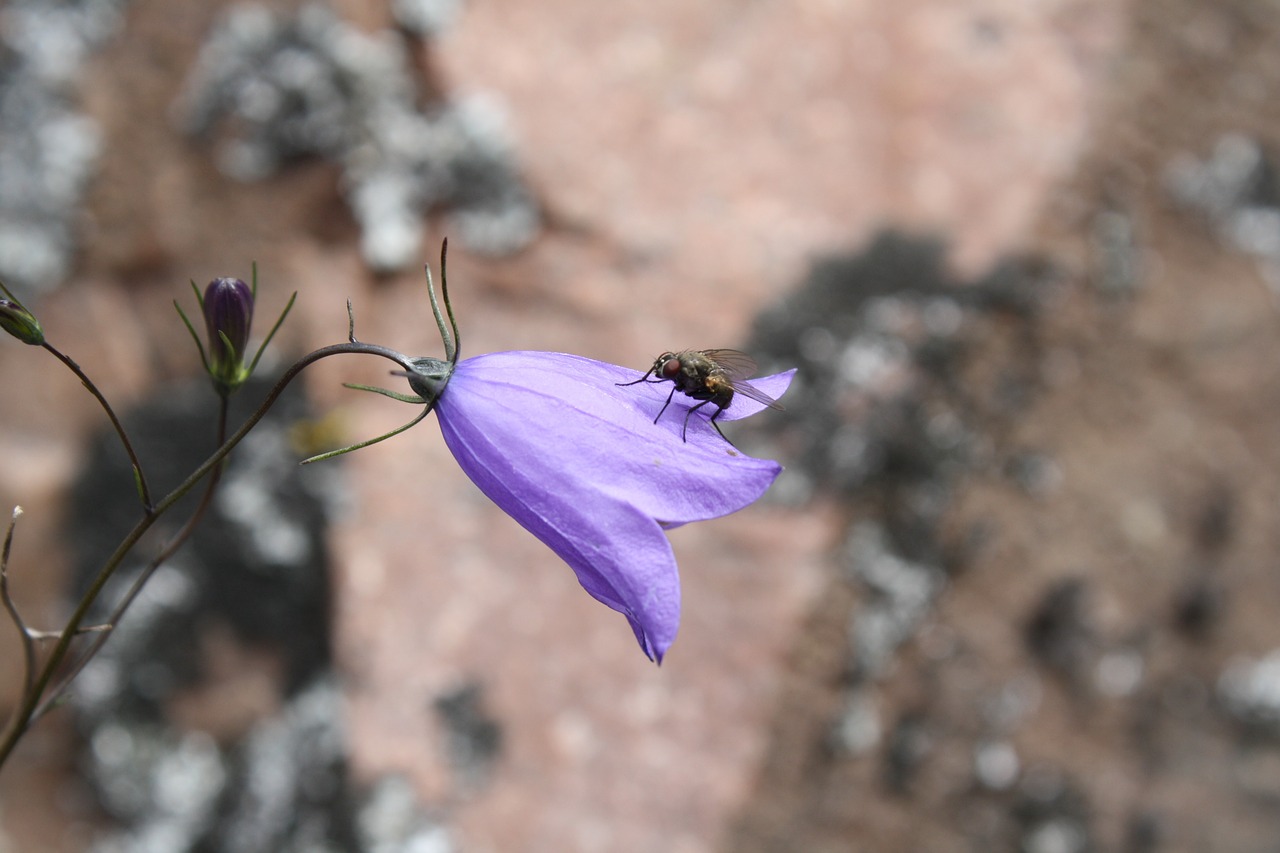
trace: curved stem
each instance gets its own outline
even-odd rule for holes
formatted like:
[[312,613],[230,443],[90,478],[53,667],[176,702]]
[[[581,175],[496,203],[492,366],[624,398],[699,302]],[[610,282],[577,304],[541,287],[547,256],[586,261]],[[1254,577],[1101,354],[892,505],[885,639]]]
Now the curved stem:
[[367,354],[387,358],[409,371],[413,366],[412,359],[396,351],[378,345],[351,342],[327,346],[305,355],[286,370],[259,407],[230,438],[184,481],[150,509],[120,543],[106,561],[73,611],[30,690],[24,692],[20,705],[9,721],[0,742],[0,768],[7,761],[18,741],[30,726],[33,716],[52,680],[66,658],[71,644],[92,606],[110,578],[141,538],[160,517],[226,458],[265,415],[288,385],[307,367],[323,358],[340,354]]
[[144,512],[150,516],[154,511],[149,488],[147,484],[141,463],[131,442],[123,426],[113,409],[97,387],[76,362],[46,341],[41,345],[59,360],[75,374],[86,388],[97,400],[106,413],[117,433],[130,459]]
[[356,342],[326,346],[306,355],[293,364],[282,376],[269,392],[261,405],[223,445],[172,492],[156,504],[155,510],[157,514],[164,512],[180,499],[234,448],[257,425],[288,385],[303,370],[315,362],[329,356],[343,354],[364,354],[380,356],[407,368],[412,366],[412,358],[389,348],[377,345]]

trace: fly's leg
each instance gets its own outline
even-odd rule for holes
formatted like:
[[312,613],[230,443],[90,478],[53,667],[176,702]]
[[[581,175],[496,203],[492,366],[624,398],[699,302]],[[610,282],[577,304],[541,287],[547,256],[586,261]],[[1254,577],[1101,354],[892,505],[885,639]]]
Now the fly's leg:
[[[656,424],[669,405],[673,398],[677,389],[673,384],[672,390],[662,408],[654,420],[654,424]],[[686,426],[687,424],[687,418],[686,420]]]
[[[682,431],[682,441],[687,442],[687,428],[689,420],[694,412],[713,401],[708,398],[691,407],[687,412],[686,417]],[[720,432],[718,425],[715,425],[715,418],[724,410],[721,407],[710,419],[711,423],[716,426],[717,432]],[[722,438],[724,433],[721,433]]]
[[736,447],[724,434],[718,425],[717,420],[721,414],[725,411],[725,407],[720,407],[709,419],[712,426],[714,426],[719,435],[732,447]]
[[654,371],[654,368],[650,368],[644,375],[638,379],[631,382],[623,383],[615,383],[616,386],[621,387],[625,387],[647,381],[657,382],[667,380],[657,379],[649,380],[649,377],[653,375]]

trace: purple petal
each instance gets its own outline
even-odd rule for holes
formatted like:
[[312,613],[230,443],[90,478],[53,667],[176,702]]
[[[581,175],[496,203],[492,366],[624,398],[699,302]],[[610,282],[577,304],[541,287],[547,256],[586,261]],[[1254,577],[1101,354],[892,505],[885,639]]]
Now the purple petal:
[[[758,499],[782,470],[776,462],[745,456],[726,442],[705,419],[697,415],[690,421],[687,442],[680,439],[686,406],[675,401],[656,425],[653,421],[667,397],[648,385],[618,386],[637,377],[633,370],[561,353],[509,352],[481,356],[460,362],[440,403],[448,409],[450,392],[460,388],[468,409],[465,416],[491,430],[497,422],[513,427],[514,434],[505,447],[586,482],[593,491],[602,491],[636,506],[663,523],[684,523],[717,517],[734,512]],[[758,410],[760,404],[743,399]]]
[[[253,314],[253,290],[243,281],[237,278],[223,277],[212,280],[207,287],[204,295],[203,306],[208,336],[210,361],[215,367],[231,365],[228,369],[238,368],[246,352]],[[235,351],[228,353],[222,335],[226,336]]]
[[[781,471],[777,463],[745,456],[724,441],[701,416],[690,421],[687,443],[679,437],[686,407],[673,404],[656,425],[652,422],[667,396],[648,384],[618,387],[638,377],[637,371],[559,353],[511,352],[481,356],[460,362],[436,407],[445,439],[463,469],[488,497],[565,559],[590,594],[628,617],[645,652],[659,661],[675,636],[679,618],[679,582],[674,558],[662,528],[731,513],[758,499]],[[761,390],[784,390],[790,375],[760,381]]]
[[493,444],[489,434],[470,420],[449,418],[440,406],[440,422],[446,442],[464,471],[490,499],[559,555],[574,570],[582,586],[596,599],[626,616],[646,654],[660,662],[675,637],[679,625],[680,595],[677,567],[669,543],[658,524],[641,511],[621,501],[591,494],[572,478],[560,482],[505,462],[503,450]]

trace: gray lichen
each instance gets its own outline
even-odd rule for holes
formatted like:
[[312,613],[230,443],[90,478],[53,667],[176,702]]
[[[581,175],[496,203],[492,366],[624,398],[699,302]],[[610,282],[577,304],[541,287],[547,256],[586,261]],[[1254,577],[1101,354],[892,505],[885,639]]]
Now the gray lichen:
[[[221,122],[236,129],[221,144],[217,159],[224,174],[244,182],[267,177],[298,158],[317,156],[339,162],[347,201],[362,230],[361,252],[377,271],[395,271],[418,263],[424,218],[433,209],[448,208],[457,239],[474,250],[497,255],[523,248],[534,236],[540,221],[534,198],[518,176],[512,143],[501,108],[492,100],[480,97],[419,108],[419,94],[407,67],[405,33],[390,32],[369,36],[346,24],[324,5],[309,5],[290,17],[253,4],[234,8],[207,39],[175,110],[180,127],[191,136],[208,137]],[[453,12],[449,3],[397,3],[403,31],[418,34],[437,31]]]
[[77,244],[77,214],[101,148],[101,134],[95,122],[81,112],[77,104],[76,87],[82,63],[90,53],[116,32],[126,0],[70,0],[58,3],[15,0],[0,10],[0,279],[19,289],[40,290],[52,287],[67,276]]

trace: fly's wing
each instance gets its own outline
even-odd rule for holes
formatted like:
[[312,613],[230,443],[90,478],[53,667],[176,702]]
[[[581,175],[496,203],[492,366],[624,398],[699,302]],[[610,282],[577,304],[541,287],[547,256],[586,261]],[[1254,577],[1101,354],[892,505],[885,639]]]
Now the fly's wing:
[[734,349],[714,349],[704,351],[705,355],[719,366],[725,373],[735,391],[770,408],[781,411],[785,408],[773,398],[749,383],[747,379],[755,374],[758,368],[756,362],[747,354]]
[[708,358],[715,362],[727,374],[731,381],[747,380],[757,372],[758,366],[754,359],[745,353],[735,349],[709,349],[701,352]]
[[737,380],[732,382],[735,392],[758,402],[772,409],[783,411],[784,407],[776,400],[758,388],[743,380]]

